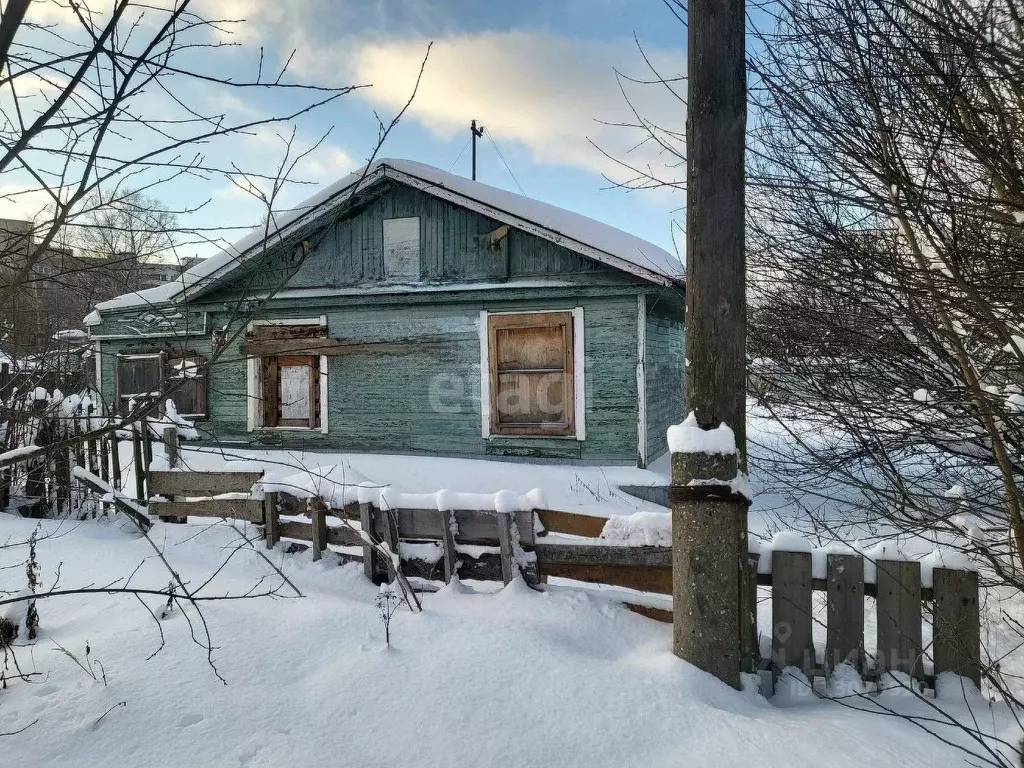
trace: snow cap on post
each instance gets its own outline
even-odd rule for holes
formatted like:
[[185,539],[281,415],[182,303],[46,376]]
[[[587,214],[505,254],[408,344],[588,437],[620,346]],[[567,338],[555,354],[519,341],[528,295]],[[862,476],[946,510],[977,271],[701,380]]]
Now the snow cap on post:
[[669,426],[667,434],[668,445],[671,453],[703,453],[729,455],[737,453],[734,432],[729,426],[722,422],[718,428],[707,430],[701,428],[697,421],[695,414],[692,410],[683,423]]

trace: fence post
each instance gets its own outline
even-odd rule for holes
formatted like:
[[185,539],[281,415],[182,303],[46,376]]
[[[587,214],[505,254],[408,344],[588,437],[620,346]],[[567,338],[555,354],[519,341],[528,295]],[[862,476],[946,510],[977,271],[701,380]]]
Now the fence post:
[[445,583],[449,583],[457,574],[457,554],[454,537],[455,516],[454,511],[440,511],[441,523],[441,533],[443,550]]
[[142,439],[136,423],[132,423],[132,437],[133,459],[135,470],[135,475],[136,497],[141,503],[146,503],[145,484],[145,475],[146,469],[143,465],[143,458]]
[[[90,473],[97,474],[97,446],[95,437],[91,437],[88,441],[87,446],[88,469]],[[86,432],[91,434],[92,428],[94,406],[90,403],[86,408]]]
[[748,567],[747,606],[749,614],[749,628],[750,636],[749,641],[750,657],[746,671],[753,673],[757,672],[760,662],[760,649],[758,625],[758,588],[757,579],[759,567],[760,553],[748,553]]
[[313,555],[313,560],[317,561],[321,559],[323,553],[326,548],[327,529],[326,522],[326,504],[318,497],[313,497],[307,501],[308,508],[312,522],[312,532],[311,536]]
[[[384,576],[390,583],[392,568],[400,569],[401,565],[398,524],[397,519],[398,512],[389,507],[382,510],[384,526],[384,539],[398,563],[397,567],[390,561],[384,564],[385,566]],[[395,575],[397,580],[398,575],[397,572]]]
[[71,513],[71,461],[69,448],[58,448],[54,454],[55,474],[55,492],[58,514]]
[[[370,580],[376,582],[378,565],[378,554],[374,546],[364,538],[363,545],[363,561],[364,575]],[[360,524],[365,537],[372,540],[375,536],[375,507],[370,503],[361,501],[359,505],[360,513]]]
[[786,666],[797,666],[806,673],[812,671],[815,663],[812,633],[812,565],[810,552],[772,551],[773,660],[777,666],[776,673]]
[[[180,458],[180,447],[178,431],[176,427],[166,427],[162,433],[162,441],[165,447],[165,451],[169,468],[173,469],[178,466]],[[160,516],[161,520],[168,523],[179,524],[187,524],[187,516]],[[173,496],[167,500],[173,501]],[[147,490],[149,485],[147,477]]]
[[[143,428],[142,437],[143,454],[145,465],[144,469],[148,472],[153,460],[153,455],[152,432],[148,417],[144,417],[142,421]],[[148,491],[148,477],[147,479],[147,493]]]
[[920,563],[916,561],[900,561],[878,560],[876,564],[877,614],[877,651],[883,669],[905,672],[920,680],[922,667],[921,662],[922,637],[921,628],[921,592]]
[[278,496],[278,492],[265,492],[263,505],[264,511],[264,532],[267,549],[273,549],[279,541],[279,519]]
[[121,470],[119,452],[119,439],[115,430],[108,435],[108,445],[111,464],[110,463],[112,485],[117,490],[121,490],[122,484]]
[[165,448],[166,455],[169,468],[173,469],[178,466],[180,454],[180,446],[177,428],[172,426],[164,429],[162,434],[162,438]]
[[828,674],[840,663],[848,661],[859,671],[863,669],[864,601],[864,586],[863,582],[864,564],[862,556],[850,554],[827,554],[827,620],[825,666]]
[[105,483],[109,483],[110,479],[110,471],[108,461],[109,448],[108,447],[109,437],[103,434],[98,441],[98,460],[100,477]]
[[935,674],[954,672],[970,679],[980,687],[980,627],[978,574],[974,572],[941,568],[934,568],[933,573],[934,630],[933,647]]
[[498,512],[496,516],[497,518],[497,533],[500,547],[502,576],[504,584],[507,585],[512,581],[516,572],[513,568],[511,540],[511,515]]

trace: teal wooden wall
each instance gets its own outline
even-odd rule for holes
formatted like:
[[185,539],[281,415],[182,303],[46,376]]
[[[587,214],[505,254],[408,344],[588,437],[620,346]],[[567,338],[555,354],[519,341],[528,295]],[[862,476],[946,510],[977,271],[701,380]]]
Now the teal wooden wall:
[[684,363],[685,359],[683,313],[680,295],[651,294],[647,296],[647,306],[645,335],[646,347],[645,361],[646,383],[646,442],[648,464],[667,452],[667,430],[670,425],[681,421],[685,415],[684,378]]
[[383,262],[383,220],[390,218],[416,216],[420,218],[421,282],[434,283],[511,280],[537,278],[630,282],[642,286],[643,281],[580,255],[564,247],[519,230],[511,229],[506,244],[496,250],[488,246],[485,235],[501,226],[499,222],[408,187],[394,185],[367,203],[357,214],[327,223],[295,236],[310,243],[310,251],[297,268],[288,269],[285,258],[293,249],[292,243],[273,250],[259,262],[241,268],[210,291],[223,298],[286,286],[290,288],[329,288],[386,283]]
[[[208,388],[210,419],[202,426],[220,440],[266,446],[321,448],[357,452],[427,453],[450,455],[543,457],[629,464],[635,461],[637,440],[636,345],[636,296],[627,292],[602,296],[549,296],[545,298],[524,298],[514,292],[493,291],[470,300],[451,300],[408,305],[368,302],[276,307],[264,313],[266,317],[316,318],[325,314],[330,338],[400,342],[409,346],[402,353],[345,355],[328,358],[328,435],[318,431],[268,430],[247,433],[246,363],[236,344],[228,347],[209,372]],[[479,311],[540,310],[568,310],[578,306],[584,309],[585,403],[586,441],[564,438],[483,438],[481,434]],[[152,350],[161,343],[150,339],[137,341],[102,341],[103,393],[112,396],[115,353]],[[209,338],[175,343],[209,355]],[[417,340],[432,340],[444,336],[445,343],[416,345]],[[218,326],[223,318],[215,314],[210,321]]]

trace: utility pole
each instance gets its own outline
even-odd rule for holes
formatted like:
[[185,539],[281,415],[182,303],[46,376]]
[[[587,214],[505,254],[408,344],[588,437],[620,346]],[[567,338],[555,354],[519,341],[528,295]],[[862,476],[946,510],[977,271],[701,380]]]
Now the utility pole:
[[[688,43],[686,353],[686,401],[697,422],[681,425],[674,446],[670,430],[673,551],[674,654],[738,688],[741,670],[754,658],[748,600],[747,499],[738,483],[726,484],[746,471],[745,414],[745,347],[746,325],[744,224],[744,146],[746,118],[744,0],[691,0],[689,4]],[[723,445],[727,432],[708,433],[724,423],[734,432],[735,449]]]
[[477,127],[477,123],[474,118],[471,122],[471,134],[472,148],[471,152],[472,162],[472,171],[471,176],[472,180],[476,180],[476,172],[477,164],[476,159],[477,155],[476,148],[476,144],[477,138],[482,137],[484,130],[484,126]]

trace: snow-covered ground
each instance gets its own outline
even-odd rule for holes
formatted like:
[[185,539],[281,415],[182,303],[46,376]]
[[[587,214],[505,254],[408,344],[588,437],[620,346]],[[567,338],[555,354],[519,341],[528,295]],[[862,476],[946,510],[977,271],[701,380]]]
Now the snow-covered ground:
[[[16,679],[0,692],[0,732],[28,729],[0,740],[0,764],[16,766],[406,766],[830,766],[963,766],[972,758],[899,718],[854,710],[835,702],[799,696],[793,707],[774,706],[753,693],[731,690],[671,655],[671,628],[589,595],[565,588],[535,593],[520,582],[490,594],[453,586],[425,598],[421,615],[401,609],[392,623],[393,649],[385,650],[372,587],[356,566],[339,566],[331,556],[314,565],[307,554],[271,554],[305,598],[261,598],[207,603],[203,609],[215,647],[212,658],[223,683],[207,663],[206,652],[191,641],[188,618],[201,636],[194,612],[173,611],[160,625],[167,644],[157,655],[161,633],[148,611],[135,598],[112,595],[69,596],[40,600],[40,639],[15,648],[22,670],[42,673],[27,683]],[[163,588],[169,579],[148,543],[121,521],[43,522],[38,552],[44,589],[52,588],[59,567],[59,588],[121,584],[129,573],[133,586]],[[231,525],[156,525],[152,537],[193,589],[215,574],[203,595],[238,594],[279,585],[277,576]],[[1014,738],[1019,735],[1005,709],[976,698],[970,702],[983,728]],[[0,520],[4,541],[27,539],[35,523],[5,514]],[[58,643],[79,658],[102,663],[106,679],[93,679],[55,647]],[[924,704],[896,695],[881,700],[896,711],[926,713]],[[23,568],[24,547],[0,549],[0,568]],[[968,718],[965,702],[941,701],[941,709]],[[143,597],[148,608],[159,614],[163,598]],[[963,744],[961,735],[944,728],[942,736]]]

